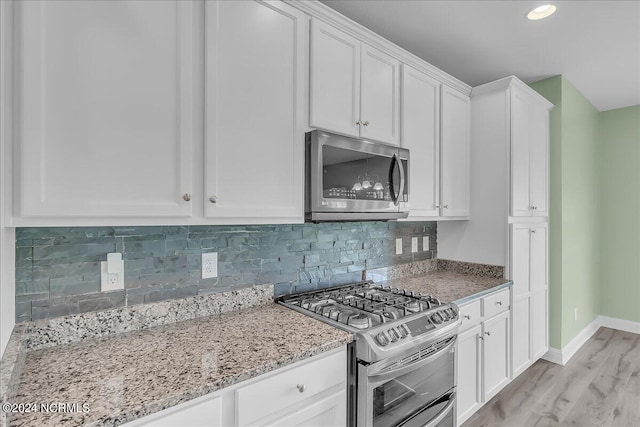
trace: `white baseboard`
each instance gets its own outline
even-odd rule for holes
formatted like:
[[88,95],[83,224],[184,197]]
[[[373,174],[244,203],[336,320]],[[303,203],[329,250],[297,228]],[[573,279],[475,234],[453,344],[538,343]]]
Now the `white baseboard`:
[[640,334],[640,322],[631,321],[604,316],[598,316],[591,322],[564,347],[561,349],[550,347],[548,352],[542,358],[545,360],[561,365],[565,365],[582,346],[597,332],[600,327],[604,327],[633,333]]
[[623,331],[638,334],[640,334],[640,322],[636,322],[622,319],[614,318],[606,316],[598,316],[598,319],[600,319],[600,326]]

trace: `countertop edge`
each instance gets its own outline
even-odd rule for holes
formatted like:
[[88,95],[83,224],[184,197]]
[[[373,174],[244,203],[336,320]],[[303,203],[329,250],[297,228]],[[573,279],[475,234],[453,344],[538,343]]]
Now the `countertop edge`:
[[477,293],[461,298],[457,300],[453,301],[453,303],[459,306],[472,302],[485,296],[505,288],[507,288],[513,285],[513,282],[510,280],[508,280],[503,283]]

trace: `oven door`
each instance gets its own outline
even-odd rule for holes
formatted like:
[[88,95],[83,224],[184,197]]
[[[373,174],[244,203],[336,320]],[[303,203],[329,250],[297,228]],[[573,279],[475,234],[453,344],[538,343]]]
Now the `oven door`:
[[391,361],[382,361],[370,365],[358,364],[358,409],[357,426],[387,427],[394,426],[446,426],[451,427],[455,425],[455,351],[457,344],[457,338],[453,336],[439,342],[440,346],[432,344],[424,348],[417,348],[415,352]]
[[307,208],[312,220],[392,219],[406,217],[409,209],[409,151],[403,148],[329,133],[322,131],[312,131],[307,136],[307,178],[308,182],[307,189],[308,204]]

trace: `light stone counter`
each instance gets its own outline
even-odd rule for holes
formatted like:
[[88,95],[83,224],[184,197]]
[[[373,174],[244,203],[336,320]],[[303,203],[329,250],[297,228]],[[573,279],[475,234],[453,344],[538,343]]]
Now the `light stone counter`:
[[89,411],[74,413],[27,413],[10,415],[8,421],[9,426],[117,425],[257,376],[351,342],[353,338],[350,334],[284,307],[271,303],[228,313],[46,348],[27,352],[23,371],[13,402],[57,402],[86,404]]

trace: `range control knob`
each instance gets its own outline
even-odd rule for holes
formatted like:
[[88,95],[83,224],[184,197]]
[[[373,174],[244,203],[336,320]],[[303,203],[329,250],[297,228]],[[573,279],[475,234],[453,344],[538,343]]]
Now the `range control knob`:
[[385,333],[384,332],[380,332],[376,337],[377,342],[382,346],[385,346],[389,344],[389,340]]
[[387,330],[390,337],[391,342],[396,342],[400,337],[400,336],[396,330],[392,328],[392,329]]
[[434,324],[440,324],[444,321],[443,320],[439,313],[436,313],[431,316],[431,319]]
[[408,336],[408,332],[406,330],[404,325],[399,325],[401,326],[397,327],[398,335],[399,333],[400,338],[405,338]]

